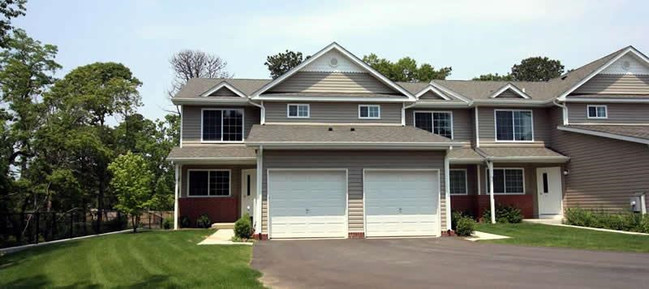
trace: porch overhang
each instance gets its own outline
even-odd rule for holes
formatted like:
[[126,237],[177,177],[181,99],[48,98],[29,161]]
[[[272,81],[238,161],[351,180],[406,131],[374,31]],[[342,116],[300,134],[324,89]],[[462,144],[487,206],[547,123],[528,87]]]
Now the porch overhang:
[[449,160],[450,164],[479,164],[483,163],[486,159],[472,148],[463,147],[465,148],[453,148],[449,153]]
[[569,125],[567,126],[558,126],[557,129],[565,131],[590,135],[626,141],[649,145],[649,125]]
[[217,145],[208,147],[191,146],[177,147],[173,148],[166,160],[173,162],[175,164],[252,164],[256,164],[256,154],[254,149],[246,147],[243,145],[230,146],[226,145]]
[[568,162],[570,158],[545,147],[480,147],[475,150],[488,161],[495,163],[563,163]]

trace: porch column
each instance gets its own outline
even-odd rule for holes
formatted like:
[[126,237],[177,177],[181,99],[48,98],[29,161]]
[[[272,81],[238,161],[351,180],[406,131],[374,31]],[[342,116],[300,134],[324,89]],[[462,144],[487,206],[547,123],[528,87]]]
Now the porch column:
[[179,166],[178,164],[174,164],[175,176],[175,180],[174,201],[174,230],[178,230],[178,216],[179,206],[178,202],[179,196],[179,191],[180,185],[179,187],[180,178],[179,180],[180,175],[179,170]]
[[494,224],[496,223],[495,214],[495,205],[494,192],[493,171],[493,162],[491,161],[487,161],[488,168],[489,172],[489,184],[490,204],[490,211],[491,223]]
[[446,209],[445,213],[446,223],[446,230],[452,230],[451,211],[450,185],[450,170],[449,155],[453,147],[447,149],[446,154],[444,160],[444,169],[445,191],[445,197]]
[[257,234],[261,234],[262,228],[262,220],[263,222],[262,213],[262,206],[263,198],[262,193],[263,169],[263,146],[259,146],[257,152],[256,181],[257,182],[256,189],[256,195],[254,204],[255,206],[253,218],[255,221],[254,225],[254,229]]

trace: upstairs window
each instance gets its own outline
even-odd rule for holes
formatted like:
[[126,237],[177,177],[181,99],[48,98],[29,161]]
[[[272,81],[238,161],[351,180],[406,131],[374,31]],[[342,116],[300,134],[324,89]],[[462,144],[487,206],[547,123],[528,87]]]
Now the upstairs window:
[[496,141],[533,141],[533,130],[532,111],[528,110],[495,110]]
[[243,140],[243,110],[239,109],[202,109],[202,129],[201,140],[205,142],[238,142]]
[[309,118],[310,116],[310,108],[309,104],[288,104],[287,107],[287,117],[290,118]]
[[380,119],[380,105],[359,105],[359,118],[362,119]]
[[415,127],[428,131],[432,133],[452,139],[453,137],[452,112],[415,112],[414,119],[414,123]]
[[607,117],[607,106],[605,105],[588,105],[587,108],[587,114],[589,119],[606,119]]
[[230,170],[188,170],[188,196],[230,196]]

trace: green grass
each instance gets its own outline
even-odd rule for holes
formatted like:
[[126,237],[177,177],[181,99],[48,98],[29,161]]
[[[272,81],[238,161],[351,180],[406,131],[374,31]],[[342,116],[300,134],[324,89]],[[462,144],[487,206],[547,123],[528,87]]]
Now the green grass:
[[263,288],[257,279],[261,274],[249,267],[252,254],[251,246],[201,246],[195,245],[214,231],[208,230],[189,230],[187,231],[152,231],[134,234],[130,233],[105,236],[38,247],[0,257],[0,288]]
[[489,233],[503,235],[511,237],[510,239],[483,241],[491,243],[521,245],[534,246],[557,247],[594,250],[623,251],[649,253],[649,236],[630,235],[615,233],[593,231],[584,229],[545,225],[539,224],[522,223],[520,224],[478,224],[475,230]]

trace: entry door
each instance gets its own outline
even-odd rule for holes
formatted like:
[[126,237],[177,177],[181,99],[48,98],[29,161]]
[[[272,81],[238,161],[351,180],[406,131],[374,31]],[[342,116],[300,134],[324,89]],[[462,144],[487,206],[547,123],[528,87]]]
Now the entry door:
[[561,172],[561,167],[550,167],[546,168],[537,168],[537,182],[538,200],[539,214],[542,217],[549,217],[562,215],[561,207],[562,197]]
[[434,171],[404,171],[366,170],[364,178],[365,220],[367,237],[425,236],[437,236],[440,231],[438,222],[439,218],[438,210],[439,188],[438,174]]
[[256,194],[256,169],[249,169],[245,170],[242,170],[242,176],[241,189],[242,187],[241,196],[241,213],[242,217],[245,213],[249,213],[250,216],[253,216],[254,208],[254,198]]

